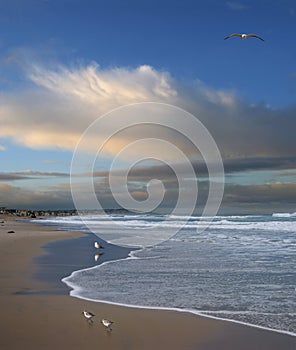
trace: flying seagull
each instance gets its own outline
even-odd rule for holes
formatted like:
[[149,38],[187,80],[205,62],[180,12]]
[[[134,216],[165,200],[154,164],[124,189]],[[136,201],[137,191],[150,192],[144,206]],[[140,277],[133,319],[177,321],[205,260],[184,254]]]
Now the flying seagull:
[[262,40],[260,41],[264,41],[264,39],[259,36],[255,34],[242,34],[234,33],[224,38],[224,40],[225,40],[232,37],[240,37],[244,40],[248,38],[248,37],[252,37]]
[[93,320],[91,319],[96,315],[88,311],[84,310],[82,313],[87,320],[88,322],[89,320],[92,324]]

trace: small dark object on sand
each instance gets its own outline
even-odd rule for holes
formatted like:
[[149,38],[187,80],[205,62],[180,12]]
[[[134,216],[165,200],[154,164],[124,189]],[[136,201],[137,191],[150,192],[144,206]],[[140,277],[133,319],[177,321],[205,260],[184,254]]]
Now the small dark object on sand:
[[11,233],[15,233],[15,231],[11,231],[13,230],[6,232],[10,234]]

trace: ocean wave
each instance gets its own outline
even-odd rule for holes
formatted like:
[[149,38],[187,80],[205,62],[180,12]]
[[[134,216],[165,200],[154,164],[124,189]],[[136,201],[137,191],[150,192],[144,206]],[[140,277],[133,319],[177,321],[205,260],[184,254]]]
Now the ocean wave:
[[[211,229],[236,230],[258,230],[273,231],[277,231],[296,232],[296,225],[295,221],[281,221],[259,222],[233,222],[225,220],[213,222],[209,225],[210,230]],[[201,225],[202,228],[202,224]]]
[[[295,264],[293,258],[296,241],[296,221],[292,218],[278,218],[269,216],[253,217],[224,216],[216,217],[209,230],[197,235],[195,228],[197,224],[204,225],[197,217],[191,218],[186,229],[181,231],[169,241],[157,246],[132,252],[128,258],[114,261],[109,261],[95,267],[74,272],[62,281],[72,288],[71,295],[83,299],[137,307],[163,309],[170,309],[195,313],[203,316],[241,323],[288,334],[295,335],[295,284]],[[152,223],[139,216],[118,219],[134,226],[154,225],[161,229],[153,231],[162,234],[164,225],[180,225],[184,221],[176,219]]]
[[274,213],[273,212],[272,217],[281,218],[287,218],[296,217],[296,212],[292,213]]
[[[213,220],[194,216],[189,218],[185,216],[175,217],[177,216],[156,216],[128,215],[122,216],[90,215],[82,217],[67,217],[47,218],[41,221],[45,223],[56,225],[66,225],[73,226],[82,229],[82,225],[86,225],[90,228],[96,229],[113,227],[114,228],[122,227],[141,230],[150,229],[193,229],[204,229],[209,228],[209,230],[238,230],[242,231],[249,230],[279,231],[292,232],[296,232],[296,213],[274,213],[269,221],[265,216],[216,216]],[[32,220],[35,221],[42,222],[39,220]]]

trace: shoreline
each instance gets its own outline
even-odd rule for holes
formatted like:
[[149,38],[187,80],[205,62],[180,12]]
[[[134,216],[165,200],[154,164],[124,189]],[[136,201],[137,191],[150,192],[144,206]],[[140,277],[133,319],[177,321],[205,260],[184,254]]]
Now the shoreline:
[[[39,272],[36,277],[38,279],[44,279],[43,275],[46,275],[45,280],[51,279],[51,283],[60,284],[61,288],[65,291],[64,295],[68,295],[72,288],[62,281],[74,272],[98,266],[111,261],[123,260],[128,257],[131,252],[138,250],[133,250],[130,248],[119,247],[109,243],[94,235],[92,232],[78,230],[76,231],[81,236],[73,240],[61,240],[47,244],[42,247],[48,254],[37,257],[34,262],[39,266]],[[67,228],[61,227],[57,224],[47,223],[43,220],[37,221],[35,220],[31,223],[39,225],[45,228],[49,227],[60,232],[68,232]],[[48,265],[52,265],[53,261],[58,265],[58,269],[54,268],[50,272],[52,276],[48,277],[48,271],[43,267],[48,267]],[[104,248],[100,249],[94,248],[94,243],[97,242]],[[97,253],[100,255],[99,259],[95,261],[94,257]],[[75,256],[75,264],[72,263],[72,256]],[[69,258],[65,258],[68,254]]]
[[255,328],[277,333],[282,334],[288,335],[296,338],[296,333],[284,330],[280,330],[258,325],[232,319],[219,317],[206,314],[207,311],[201,311],[193,309],[183,309],[175,307],[170,307],[148,306],[143,305],[131,304],[119,303],[101,299],[93,299],[85,297],[79,295],[79,289],[73,284],[64,280],[73,275],[77,272],[84,270],[89,270],[97,268],[106,264],[112,263],[119,262],[123,260],[133,259],[132,255],[134,251],[131,251],[128,257],[124,259],[110,260],[98,265],[78,270],[73,271],[70,275],[62,279],[62,282],[67,285],[70,290],[70,296],[80,299],[88,301],[107,304],[116,306],[125,307],[133,309],[154,310],[162,310],[167,311],[182,312],[192,314],[201,317],[233,323]]
[[[34,257],[46,254],[42,246],[46,243],[68,238],[81,237],[78,232],[55,231],[43,226],[25,222],[17,222],[11,219],[7,223],[5,219],[5,226],[0,226],[0,269],[1,291],[0,305],[2,312],[0,323],[0,329],[2,336],[0,340],[0,348],[12,350],[26,348],[33,349],[50,349],[54,347],[74,350],[99,345],[107,349],[126,349],[133,350],[152,349],[183,349],[208,350],[221,349],[256,350],[273,349],[294,350],[296,343],[295,337],[228,322],[202,317],[185,312],[180,312],[165,310],[152,310],[118,306],[97,302],[92,302],[64,295],[58,295],[14,294],[18,291],[43,291],[50,287],[45,281],[36,280],[32,277],[38,268],[33,262]],[[83,318],[81,314],[83,309],[87,309],[98,315],[93,325],[89,325]],[[115,321],[113,331],[107,333],[100,323],[102,317],[110,318]],[[16,232],[10,234],[6,233],[11,229]]]

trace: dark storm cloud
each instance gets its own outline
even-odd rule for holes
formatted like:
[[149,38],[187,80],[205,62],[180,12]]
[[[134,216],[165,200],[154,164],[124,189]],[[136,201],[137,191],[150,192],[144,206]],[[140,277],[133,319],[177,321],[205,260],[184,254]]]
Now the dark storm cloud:
[[254,203],[252,204],[261,203],[277,203],[288,204],[286,203],[294,204],[294,208],[296,209],[295,205],[296,201],[296,184],[292,183],[272,183],[274,184],[251,185],[228,185],[225,190],[224,197],[224,201],[229,203]]
[[12,181],[19,180],[30,179],[30,177],[21,175],[14,174],[8,173],[0,173],[0,181]]
[[[231,174],[229,173],[262,170],[271,170],[296,169],[296,157],[263,157],[261,158],[255,158],[227,159],[223,161],[225,174]],[[175,178],[174,169],[178,169],[179,173],[186,177],[186,172],[182,170],[184,169],[183,163],[175,163],[170,166],[164,163],[157,165],[143,166],[133,167],[128,173],[128,181],[147,181],[154,178],[167,180],[171,178]],[[208,175],[207,166],[204,161],[197,161],[191,161],[196,177],[203,177]],[[104,178],[110,175],[108,171],[97,171],[92,175],[96,177]],[[112,176],[122,177],[125,172],[125,170],[116,170],[112,172]]]

